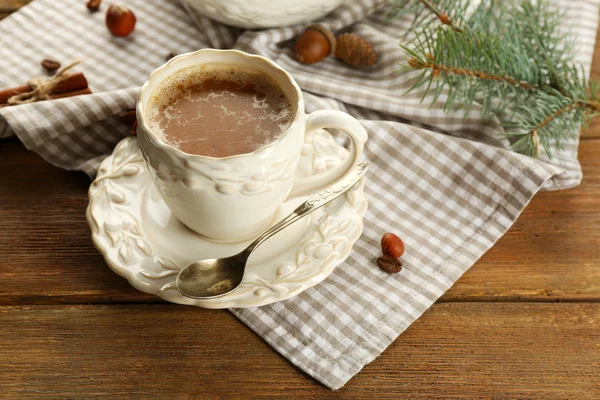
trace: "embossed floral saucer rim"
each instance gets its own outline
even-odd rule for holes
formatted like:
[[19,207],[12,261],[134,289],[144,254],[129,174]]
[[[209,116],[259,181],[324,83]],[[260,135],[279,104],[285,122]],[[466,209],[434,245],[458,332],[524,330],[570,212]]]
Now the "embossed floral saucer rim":
[[[241,287],[231,294],[216,299],[196,300],[182,296],[174,287],[174,279],[181,265],[163,256],[154,254],[142,227],[134,215],[135,204],[130,204],[124,192],[132,191],[128,186],[140,186],[140,180],[144,179],[147,186],[151,185],[150,177],[138,147],[136,138],[126,138],[116,146],[114,152],[101,163],[96,179],[91,185],[89,191],[90,201],[86,213],[94,244],[104,257],[109,267],[118,274],[127,279],[132,286],[141,291],[156,295],[170,302],[210,308],[240,308],[260,306],[290,298],[319,283],[349,256],[353,245],[360,236],[363,228],[363,217],[367,207],[367,202],[361,182],[322,211],[308,223],[302,237],[288,252],[296,252],[294,259],[278,263],[274,279],[270,281],[253,276],[245,277]],[[327,132],[313,133],[303,149],[303,157],[312,157],[313,170],[328,167],[340,161],[346,152]],[[104,194],[111,207],[99,207],[95,200]],[[132,190],[140,197],[147,195],[138,190]],[[122,215],[120,219],[113,217],[110,212]],[[280,254],[273,258],[287,259]],[[138,206],[141,214],[143,206]]]

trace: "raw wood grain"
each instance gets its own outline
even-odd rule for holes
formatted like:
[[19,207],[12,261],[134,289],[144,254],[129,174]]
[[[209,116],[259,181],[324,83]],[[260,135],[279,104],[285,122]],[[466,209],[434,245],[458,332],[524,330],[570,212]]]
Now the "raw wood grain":
[[[161,300],[130,288],[127,282],[110,271],[101,256],[92,245],[84,214],[87,206],[87,190],[90,180],[82,173],[65,171],[50,166],[34,153],[26,152],[17,140],[0,144],[0,261],[0,305],[27,304],[157,302]],[[571,190],[541,193],[536,196],[509,232],[443,296],[441,301],[584,301],[600,301],[600,157],[600,139],[583,142],[580,152],[584,171],[583,185]]]
[[583,141],[580,147],[580,159],[583,169],[583,180],[581,185],[573,189],[555,192],[542,192],[537,194],[510,230],[442,297],[441,301],[600,301],[600,157],[600,140]]
[[6,17],[19,8],[27,4],[33,0],[0,0],[0,20]]
[[90,181],[86,175],[80,172],[65,171],[51,166],[34,153],[26,151],[20,142],[13,139],[0,142],[0,289],[0,304],[33,304],[56,303],[156,302],[161,300],[133,289],[126,280],[115,275],[106,265],[103,258],[94,247],[90,238],[90,232],[85,219],[85,210],[87,206],[87,191]]
[[46,306],[0,307],[0,395],[13,399],[100,398],[246,398],[409,399],[455,398],[466,399],[551,398],[598,399],[600,391],[600,304],[545,304],[469,303],[436,305],[414,324],[380,357],[353,380],[351,385],[337,392],[331,392],[293,368],[252,332],[227,312],[168,305],[82,306]]
[[[591,75],[591,79],[600,80],[600,53],[599,49],[600,45],[600,28],[597,33],[595,50],[592,61]],[[581,137],[585,140],[591,138],[600,138],[600,119],[597,118],[593,120],[588,129],[583,129]]]

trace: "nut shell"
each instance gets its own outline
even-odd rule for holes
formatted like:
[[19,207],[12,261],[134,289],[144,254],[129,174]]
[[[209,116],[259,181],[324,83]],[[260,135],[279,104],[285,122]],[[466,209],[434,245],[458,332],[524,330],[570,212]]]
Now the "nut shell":
[[311,25],[301,34],[297,37],[294,47],[294,52],[296,60],[304,64],[311,64],[319,62],[329,55],[334,54],[336,41],[334,35],[326,28],[320,25]]
[[133,12],[127,7],[123,5],[111,4],[107,10],[105,22],[108,29],[113,36],[120,37],[128,36],[134,29],[136,22],[136,18]]
[[178,55],[178,54],[174,52],[171,52],[165,56],[165,61],[168,61]]
[[102,0],[89,0],[86,5],[88,9],[90,12],[94,12],[98,11]]
[[396,235],[392,233],[387,233],[383,235],[381,241],[381,245],[383,254],[394,258],[398,258],[402,256],[404,252],[405,248],[403,241]]
[[330,30],[323,26],[318,24],[313,24],[315,25],[310,25],[307,29],[307,30],[311,29],[316,30],[322,33],[327,39],[329,43],[330,49],[328,55],[334,55],[336,50],[337,40],[335,36]]

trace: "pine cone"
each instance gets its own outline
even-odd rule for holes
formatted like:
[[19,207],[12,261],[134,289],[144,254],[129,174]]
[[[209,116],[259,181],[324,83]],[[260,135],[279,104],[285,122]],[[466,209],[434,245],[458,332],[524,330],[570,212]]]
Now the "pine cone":
[[352,66],[372,66],[377,60],[376,53],[372,45],[364,39],[351,33],[346,33],[337,37],[337,44],[335,53],[335,57]]

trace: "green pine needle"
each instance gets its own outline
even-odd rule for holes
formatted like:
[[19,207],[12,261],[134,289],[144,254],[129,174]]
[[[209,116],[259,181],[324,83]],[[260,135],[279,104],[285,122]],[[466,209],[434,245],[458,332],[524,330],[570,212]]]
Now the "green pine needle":
[[407,69],[423,70],[411,89],[425,86],[424,98],[432,90],[436,101],[444,88],[448,90],[444,111],[462,110],[468,115],[474,104],[479,104],[484,118],[500,117],[514,151],[538,158],[543,152],[550,158],[553,144],[562,149],[562,143],[576,135],[580,127],[600,112],[598,97],[599,84],[593,81],[588,83],[581,67],[573,64],[573,43],[571,35],[560,28],[565,15],[554,8],[546,1],[517,0],[503,1],[484,0],[469,14],[469,0],[440,0],[435,3],[427,0],[394,0],[391,15],[396,16],[412,13],[416,39],[410,46],[401,45],[409,58]]

